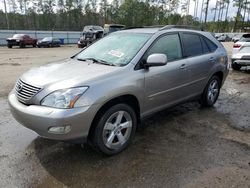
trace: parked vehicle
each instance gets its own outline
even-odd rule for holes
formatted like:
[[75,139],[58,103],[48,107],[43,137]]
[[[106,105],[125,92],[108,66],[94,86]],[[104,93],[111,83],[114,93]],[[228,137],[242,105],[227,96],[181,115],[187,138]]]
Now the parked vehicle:
[[8,98],[12,114],[20,123],[44,137],[56,140],[88,142],[96,149],[108,155],[117,154],[126,148],[134,136],[136,128],[142,119],[159,111],[187,101],[197,99],[204,106],[212,106],[216,101],[228,73],[227,54],[223,46],[208,32],[187,29],[183,29],[179,26],[166,26],[162,28],[144,28],[119,31],[111,34],[99,40],[69,59],[61,62],[43,66],[39,68],[34,68],[22,75],[18,80]]
[[243,34],[236,34],[232,39],[233,42],[235,43],[239,41]]
[[36,47],[37,39],[33,38],[32,39],[29,35],[23,34],[16,34],[14,35],[12,36],[14,37],[8,38],[6,39],[8,48],[12,48],[14,46],[20,46],[20,48],[22,48],[26,46],[27,45],[33,45],[31,46]]
[[223,35],[221,34],[216,33],[215,35],[214,35],[216,39],[217,39]]
[[122,30],[126,27],[125,26],[120,24],[105,24],[104,27],[104,35],[106,35],[110,33]]
[[228,41],[232,41],[232,40],[235,35],[232,33],[227,33],[228,39]]
[[102,27],[101,26],[89,25],[84,27],[82,37],[81,36],[78,42],[78,47],[81,48],[85,47],[93,42],[98,39],[103,37],[104,31]]
[[217,40],[220,42],[227,42],[231,41],[231,38],[226,34],[222,34]]
[[241,70],[239,69],[243,66],[249,66],[250,64],[250,34],[244,34],[239,41],[234,44],[232,54],[232,68],[235,70]]
[[37,47],[60,47],[60,43],[61,43],[59,39],[55,37],[47,37],[43,38],[44,39],[38,41],[37,43]]

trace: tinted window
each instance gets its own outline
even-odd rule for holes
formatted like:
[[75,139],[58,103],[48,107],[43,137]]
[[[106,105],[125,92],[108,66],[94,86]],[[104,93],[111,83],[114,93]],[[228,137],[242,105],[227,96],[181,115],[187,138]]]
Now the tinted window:
[[183,46],[186,58],[187,57],[199,55],[203,53],[202,50],[202,46],[201,41],[199,35],[193,34],[183,33],[182,36]]
[[249,38],[243,37],[238,41],[241,42],[250,42],[250,36]]
[[178,34],[171,34],[164,36],[160,38],[160,39],[156,41],[152,47],[147,53],[147,57],[152,54],[155,53],[162,53],[167,55],[168,61],[170,61],[182,58],[182,54],[180,42]]
[[215,44],[211,41],[205,37],[203,37],[203,38],[208,46],[211,53],[212,52],[214,51],[218,48],[217,45]]
[[203,50],[204,55],[205,53],[209,53],[210,51],[209,47],[208,46],[203,37],[199,38],[201,39]]

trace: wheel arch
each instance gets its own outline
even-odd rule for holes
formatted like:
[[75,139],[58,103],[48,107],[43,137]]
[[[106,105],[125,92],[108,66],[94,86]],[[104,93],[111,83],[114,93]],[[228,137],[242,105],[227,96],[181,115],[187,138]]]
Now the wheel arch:
[[215,73],[211,76],[218,76],[220,80],[221,84],[220,82],[220,88],[222,86],[222,82],[223,82],[224,75],[222,71],[219,71]]
[[88,139],[92,136],[98,121],[101,116],[106,110],[112,106],[117,105],[115,104],[123,103],[128,105],[133,108],[136,114],[138,124],[140,121],[140,106],[139,101],[136,96],[129,94],[125,94],[127,95],[122,95],[114,98],[108,101],[104,104],[101,107],[97,112],[92,122],[89,130]]

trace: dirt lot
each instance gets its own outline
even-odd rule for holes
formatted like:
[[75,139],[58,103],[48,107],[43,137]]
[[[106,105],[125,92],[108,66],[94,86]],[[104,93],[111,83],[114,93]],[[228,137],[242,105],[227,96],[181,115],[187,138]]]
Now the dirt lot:
[[[206,109],[200,108],[199,103],[190,103],[178,106],[170,110],[166,110],[155,115],[146,121],[144,126],[137,131],[135,139],[130,147],[119,155],[111,157],[105,157],[93,151],[89,148],[71,144],[51,141],[39,137],[31,131],[19,125],[10,114],[7,102],[7,96],[18,76],[29,68],[67,57],[79,51],[76,47],[68,47],[45,49],[35,49],[31,48],[15,49],[0,48],[0,153],[0,166],[1,172],[0,187],[107,187],[185,187],[190,188],[213,187],[250,187],[250,71],[246,70],[238,72],[231,71],[223,88],[219,99],[214,108]],[[228,43],[227,47],[230,52],[232,44]]]

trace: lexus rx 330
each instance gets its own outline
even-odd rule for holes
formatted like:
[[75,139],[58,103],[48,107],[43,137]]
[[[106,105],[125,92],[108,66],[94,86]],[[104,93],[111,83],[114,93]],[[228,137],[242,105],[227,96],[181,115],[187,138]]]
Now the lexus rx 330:
[[216,102],[223,84],[228,73],[227,54],[224,48],[210,33],[197,30],[171,26],[166,26],[162,28],[145,28],[124,30],[113,33],[96,42],[69,59],[32,69],[20,76],[8,98],[12,114],[18,122],[42,136],[51,139],[65,141],[74,141],[91,143],[94,148],[108,155],[117,154],[127,147],[135,134],[136,127],[144,118],[164,109],[196,98],[204,106],[211,106]]

